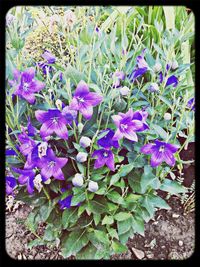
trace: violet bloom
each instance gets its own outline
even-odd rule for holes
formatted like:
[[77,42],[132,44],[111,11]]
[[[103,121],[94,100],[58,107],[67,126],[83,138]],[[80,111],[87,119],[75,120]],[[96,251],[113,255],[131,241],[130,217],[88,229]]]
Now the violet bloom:
[[131,82],[134,82],[136,78],[140,77],[141,76],[147,72],[148,70],[148,65],[144,58],[144,57],[146,50],[147,49],[143,49],[140,55],[136,57],[137,64],[135,68],[133,69],[132,73],[128,76]]
[[75,110],[70,109],[70,108],[69,106],[65,106],[62,110],[62,114],[66,119],[68,124],[72,125],[73,121],[75,121],[77,117],[77,111]]
[[74,96],[71,103],[70,102],[69,108],[75,110],[80,111],[86,120],[87,120],[91,119],[93,112],[93,107],[96,106],[102,101],[103,97],[100,95],[96,93],[92,92],[89,91],[89,87],[88,86],[84,81],[80,81],[75,91]]
[[13,191],[17,184],[16,179],[14,177],[8,176],[6,178],[6,194],[9,195],[13,195]]
[[35,136],[37,132],[37,129],[33,126],[31,122],[30,117],[28,117],[28,125],[27,123],[28,136]]
[[56,157],[52,149],[48,148],[46,155],[47,156],[42,157],[40,161],[39,160],[38,165],[41,170],[41,175],[47,180],[51,177],[53,176],[56,179],[61,180],[65,180],[64,175],[61,169],[62,168],[64,167],[68,160],[67,158],[61,158]]
[[54,64],[56,60],[55,56],[48,51],[46,50],[42,55],[42,57],[46,60],[48,64]]
[[28,156],[32,151],[36,144],[36,142],[29,137],[25,131],[22,131],[24,132],[20,134],[19,133],[18,138],[21,144],[19,148],[20,152],[25,156]]
[[25,71],[20,73],[17,69],[13,73],[14,79],[13,81],[9,81],[9,84],[13,87],[15,87],[14,95],[17,95],[24,99],[31,104],[34,104],[36,100],[34,93],[41,91],[45,86],[45,83],[42,82],[35,79],[35,69],[31,67]]
[[119,144],[118,141],[115,141],[112,139],[115,133],[114,131],[109,128],[106,129],[102,131],[101,131],[100,135],[101,134],[105,132],[107,132],[107,134],[98,140],[97,143],[98,145],[104,148],[110,148],[112,147],[119,148]]
[[111,150],[105,149],[101,149],[94,151],[92,155],[93,159],[94,157],[96,158],[94,166],[94,169],[97,169],[103,167],[105,165],[112,171],[116,170],[115,169],[114,162],[114,156]]
[[62,115],[61,111],[57,109],[49,109],[48,111],[38,110],[35,113],[36,119],[40,122],[42,123],[42,127],[40,129],[40,134],[42,138],[46,137],[54,133],[54,132],[61,138],[66,139],[64,140],[68,139],[68,131],[66,126],[67,122],[66,118]]
[[157,140],[155,140],[154,143],[149,143],[143,146],[140,151],[145,154],[151,154],[151,165],[152,167],[156,167],[165,161],[168,165],[173,166],[174,166],[175,162],[175,159],[173,154],[177,151],[179,147],[178,146],[173,144],[167,143]]
[[[178,78],[174,75],[170,75],[172,76],[169,76],[166,82],[165,87],[170,86],[168,85],[173,85],[173,87],[176,87],[178,84]],[[170,69],[170,65],[168,63],[166,66],[166,71],[163,75],[163,72],[160,72],[159,75],[159,82],[162,83],[164,79],[165,76],[166,78],[167,74],[167,73]]]
[[27,184],[27,190],[29,194],[33,194],[34,190],[34,181],[33,183],[35,176],[35,170],[31,169],[24,169],[24,170],[16,168],[13,167],[12,170],[17,173],[21,175],[18,178],[18,183],[22,185]]
[[125,79],[125,75],[123,71],[115,71],[112,76],[114,82],[113,83],[113,87],[116,88],[120,86],[120,81]]
[[62,200],[59,200],[58,202],[60,206],[60,209],[64,210],[64,209],[72,207],[71,206],[72,195],[70,195],[68,196]]
[[147,125],[146,120],[148,116],[148,112],[144,110],[139,110],[141,111],[135,111],[133,114],[132,118],[133,120],[137,120],[141,121],[143,125],[142,124],[141,128],[137,129],[136,132],[140,132],[146,130],[150,129],[149,128],[148,123]]
[[[15,150],[11,148],[7,148],[9,149],[6,149],[6,156],[17,156],[17,154]],[[19,151],[19,146],[17,145],[15,146],[18,151]]]
[[195,111],[195,101],[194,97],[190,99],[187,104],[187,107],[192,110]]
[[[133,118],[134,114],[132,110],[131,109],[126,113],[118,113],[118,115],[113,115],[112,118],[114,122],[117,127],[117,130],[114,135],[113,138],[114,141],[122,139],[124,137],[132,141],[136,141],[137,143],[138,139],[137,136],[135,132],[143,128],[144,126],[140,116],[140,118],[138,121],[138,118],[135,119]],[[137,117],[139,116],[135,116]]]

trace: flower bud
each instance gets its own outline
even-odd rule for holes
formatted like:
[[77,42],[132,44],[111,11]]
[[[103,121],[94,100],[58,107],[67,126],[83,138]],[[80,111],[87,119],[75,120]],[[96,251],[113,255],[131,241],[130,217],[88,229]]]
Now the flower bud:
[[83,174],[82,174],[76,173],[78,174],[75,174],[74,178],[72,180],[72,184],[76,187],[81,187],[82,186],[84,181],[83,180]]
[[125,87],[120,88],[120,93],[122,96],[126,96],[129,95],[130,91],[130,90],[127,86],[123,86]]
[[60,110],[62,110],[62,101],[59,99],[57,99],[55,103],[56,107]]
[[42,156],[46,156],[47,149],[48,147],[48,143],[46,142],[41,142],[40,146],[39,144],[38,147],[38,154],[39,158],[44,157]]
[[86,148],[86,147],[90,146],[91,142],[91,139],[87,137],[83,136],[82,136],[79,143],[82,147]]
[[171,65],[171,68],[174,70],[178,68],[178,64],[177,60],[174,60]]
[[78,123],[78,132],[81,133],[83,129],[84,125],[82,123]]
[[97,191],[99,187],[98,188],[98,183],[93,181],[89,181],[88,190],[88,191],[92,192],[96,192]]
[[50,184],[51,180],[50,178],[43,183],[47,184]]
[[164,115],[164,119],[168,121],[169,120],[171,120],[171,114],[169,113],[165,113]]
[[149,86],[148,90],[151,92],[158,92],[159,91],[159,87],[157,83],[153,83]]
[[34,185],[34,186],[38,191],[39,193],[42,189],[43,185],[41,184],[42,180],[41,175],[39,174],[37,175],[36,175],[33,181]]
[[153,68],[154,71],[156,72],[160,72],[162,68],[162,65],[158,62],[157,61]]
[[76,157],[77,161],[80,162],[85,162],[87,159],[88,154],[84,152],[79,152]]

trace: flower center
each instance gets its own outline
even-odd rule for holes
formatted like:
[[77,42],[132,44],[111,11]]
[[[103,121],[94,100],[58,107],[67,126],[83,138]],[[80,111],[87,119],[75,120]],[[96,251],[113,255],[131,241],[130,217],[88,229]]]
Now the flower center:
[[128,127],[128,125],[126,124],[121,124],[121,128],[122,130],[126,130]]
[[55,161],[51,161],[48,165],[48,167],[53,168],[55,165]]
[[108,157],[108,152],[104,152],[103,155],[104,157]]
[[27,82],[23,83],[23,88],[26,92],[29,88],[29,83],[25,83]]
[[85,102],[84,98],[78,97],[77,96],[78,101],[82,103],[84,103]]
[[56,124],[57,122],[58,124],[58,117],[54,117],[52,120],[52,122]]
[[159,152],[164,152],[165,150],[165,146],[162,145],[159,149]]

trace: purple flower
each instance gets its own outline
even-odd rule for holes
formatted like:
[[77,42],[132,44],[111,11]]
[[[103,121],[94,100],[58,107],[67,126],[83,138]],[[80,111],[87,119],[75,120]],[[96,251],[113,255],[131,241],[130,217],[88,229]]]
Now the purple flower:
[[141,76],[146,73],[148,69],[148,65],[144,58],[145,53],[146,51],[146,49],[143,49],[140,55],[136,57],[137,64],[135,68],[134,68],[132,72],[129,76],[130,81],[133,82],[135,81],[135,79]]
[[56,59],[55,56],[48,51],[46,50],[42,55],[42,57],[46,60],[48,64],[52,64],[55,63]]
[[178,79],[175,75],[171,75],[173,76],[170,76],[167,80],[165,87],[170,86],[168,85],[173,85],[173,87],[176,87],[178,84]]
[[143,123],[142,127],[136,130],[138,132],[145,131],[143,130],[148,130],[149,128],[148,123],[147,125],[146,120],[148,116],[148,112],[144,110],[140,110],[142,111],[135,111],[133,114],[132,119],[134,120],[138,120],[142,122]]
[[72,124],[72,122],[76,120],[77,116],[77,111],[75,110],[70,109],[70,108],[69,106],[65,106],[62,111],[62,115],[66,118],[68,124]]
[[27,190],[29,194],[33,194],[34,190],[34,181],[33,183],[35,176],[35,170],[31,169],[24,169],[24,170],[16,168],[13,167],[12,170],[17,173],[21,175],[18,178],[18,183],[22,185],[27,184]]
[[28,136],[35,136],[37,132],[37,129],[33,126],[31,122],[30,117],[28,117],[28,125],[27,123]]
[[195,111],[195,101],[194,97],[190,99],[187,104],[187,107],[192,110]]
[[14,177],[8,176],[6,178],[6,194],[9,195],[13,195],[13,191],[17,184],[16,179]]
[[115,71],[112,76],[114,82],[113,83],[113,87],[117,88],[118,87],[120,86],[120,81],[125,79],[125,75],[123,71]]
[[47,63],[43,62],[38,62],[40,63],[37,63],[39,67],[39,69],[40,67],[44,75],[48,75],[47,74],[48,71],[49,73],[53,71],[53,69],[51,65],[50,67]]
[[[17,154],[14,149],[9,148],[7,149],[6,150],[6,156],[17,156]],[[15,146],[17,150],[19,150],[19,146],[17,145]]]
[[62,200],[59,200],[58,202],[60,206],[60,209],[64,210],[64,209],[72,207],[71,206],[72,195],[70,195],[68,196]]
[[84,81],[80,81],[75,91],[74,96],[71,103],[70,102],[69,108],[74,110],[78,110],[83,114],[84,118],[88,120],[91,119],[93,112],[93,106],[97,106],[102,100],[103,98],[102,96],[97,94],[98,93],[90,92],[88,86]]
[[39,166],[41,159],[47,155],[48,145],[48,143],[46,142],[41,142],[37,144],[33,149],[28,163],[30,164],[28,166],[36,167],[40,167]]
[[143,128],[144,127],[144,123],[143,123],[141,118],[142,114],[138,119],[139,114],[138,116],[136,113],[135,117],[137,117],[136,119],[133,118],[134,114],[132,110],[131,109],[126,113],[118,113],[118,115],[113,115],[112,118],[116,126],[117,126],[117,130],[114,135],[113,138],[114,141],[122,139],[124,137],[132,141],[136,141],[137,143],[138,139],[137,136],[135,132]]
[[92,157],[97,157],[96,161],[95,159],[94,169],[97,169],[103,167],[105,165],[112,171],[116,170],[115,169],[114,162],[114,156],[111,150],[105,149],[99,149],[101,150],[96,150],[92,155]]
[[149,143],[143,146],[140,151],[145,154],[151,154],[151,166],[154,167],[158,166],[159,165],[164,161],[169,165],[172,166],[175,164],[175,159],[173,154],[177,151],[179,147],[178,146],[173,144],[167,143],[157,140],[155,140],[154,143]]
[[42,127],[40,129],[40,134],[42,138],[46,137],[54,133],[55,132],[59,137],[64,139],[68,139],[68,131],[66,126],[67,122],[66,118],[62,115],[61,111],[57,109],[50,109],[47,111],[37,110],[35,113],[36,119],[40,122],[42,123]]
[[25,131],[22,131],[24,132],[20,134],[19,133],[18,138],[21,144],[19,148],[20,152],[25,156],[26,156],[30,155],[32,151],[36,144],[36,142],[29,137]]
[[107,134],[98,140],[97,143],[98,145],[104,148],[111,148],[112,146],[116,148],[119,148],[119,144],[118,141],[116,141],[112,140],[113,137],[115,133],[114,132],[114,131],[109,128],[106,129],[102,131],[101,131],[100,135],[101,134],[105,132],[107,132]]
[[38,161],[38,165],[41,170],[41,175],[47,180],[51,177],[53,176],[56,179],[61,180],[65,180],[64,175],[61,169],[61,167],[62,169],[69,159],[59,157],[61,158],[56,157],[52,149],[48,148],[46,155],[47,156],[42,157],[40,161]]
[[17,69],[13,73],[14,79],[13,81],[9,81],[9,84],[13,87],[15,87],[15,90],[14,95],[17,95],[24,99],[31,104],[34,104],[36,100],[34,93],[41,91],[45,86],[45,84],[35,79],[34,80],[35,74],[35,70],[34,68],[30,68],[25,71],[20,73]]

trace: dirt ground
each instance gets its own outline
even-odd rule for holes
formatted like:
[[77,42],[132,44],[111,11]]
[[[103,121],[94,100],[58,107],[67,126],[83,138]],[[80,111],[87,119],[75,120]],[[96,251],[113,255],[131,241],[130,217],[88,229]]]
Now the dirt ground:
[[[145,237],[136,234],[133,239],[129,239],[127,244],[128,248],[128,252],[119,255],[115,255],[110,258],[114,260],[121,259],[154,259],[152,260],[161,259],[185,259],[191,256],[194,250],[194,236],[195,232],[194,217],[194,213],[190,213],[186,215],[183,215],[183,209],[178,197],[171,197],[168,202],[172,209],[167,211],[163,210],[157,211],[155,218],[145,225]],[[23,259],[27,260],[34,259],[64,259],[60,254],[59,248],[50,249],[45,246],[38,246],[30,250],[27,247],[27,243],[36,238],[30,231],[26,229],[25,225],[23,224],[31,209],[26,205],[20,205],[16,211],[6,213],[6,250],[10,257],[17,259]],[[39,228],[39,232],[43,230]]]

